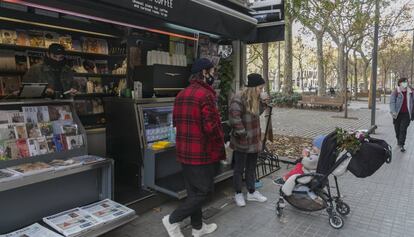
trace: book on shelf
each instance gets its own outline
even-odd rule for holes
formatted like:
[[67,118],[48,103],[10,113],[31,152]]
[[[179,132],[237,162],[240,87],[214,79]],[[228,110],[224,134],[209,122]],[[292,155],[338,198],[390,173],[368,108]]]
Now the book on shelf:
[[11,170],[5,169],[0,169],[0,183],[20,178],[23,177],[20,174]]
[[32,30],[28,30],[27,33],[29,38],[29,42],[31,47],[39,47],[43,48],[45,47],[45,43],[44,32],[42,31]]
[[25,122],[24,113],[19,111],[17,111],[11,110],[13,111],[9,111],[8,116],[9,114],[9,123],[23,123]]
[[12,30],[6,30],[2,29],[4,30],[0,30],[0,42],[3,44],[10,44],[15,45],[17,40],[17,36],[16,31]]
[[109,53],[108,44],[107,40],[102,39],[98,39],[97,41],[98,47],[98,53],[102,54],[106,54],[107,55]]
[[81,37],[82,45],[82,51],[84,52],[93,53],[97,53],[99,52],[98,45],[98,39],[89,37]]
[[42,173],[54,170],[55,169],[51,166],[43,162],[36,162],[34,163],[26,163],[8,168],[8,169],[16,172],[24,176],[27,176],[35,174]]
[[60,35],[59,37],[59,41],[62,46],[67,50],[71,51],[72,49],[72,39],[71,35]]
[[29,37],[26,31],[24,30],[22,30],[18,29],[17,31],[16,29],[17,39],[16,44],[20,46],[30,46],[30,42]]
[[16,71],[16,65],[15,56],[15,52],[12,50],[0,50],[0,70],[2,71],[6,71],[11,72]]
[[108,61],[106,60],[95,60],[96,73],[97,72],[99,74],[108,74],[109,72]]
[[60,43],[59,38],[59,34],[58,34],[55,32],[45,31],[44,34],[45,43],[45,47],[48,48],[50,45],[55,43],[58,44]]
[[129,216],[135,215],[135,211],[125,206],[115,202],[109,199],[107,199],[100,201],[80,208],[83,210],[91,215],[100,221],[105,223],[120,219],[124,217]]
[[13,124],[0,124],[0,140],[5,140],[16,139],[16,135],[14,127],[16,126]]
[[72,39],[72,50],[77,52],[81,52],[82,50],[82,45],[80,40],[76,39]]
[[91,100],[92,102],[92,110],[93,114],[97,114],[102,113],[104,112],[103,103],[101,99],[99,98],[95,98]]
[[1,95],[8,95],[12,94],[12,93],[20,90],[21,86],[21,79],[17,76],[0,76],[0,89]]
[[19,156],[19,158],[26,158],[31,156],[30,154],[29,147],[27,141],[27,139],[17,139],[16,141],[16,145],[18,150]]
[[16,231],[3,235],[0,236],[4,237],[62,237],[62,235],[56,233],[48,229],[37,223],[31,225]]
[[95,228],[101,224],[101,222],[86,212],[78,208],[73,209],[69,210],[50,216],[42,218],[44,222],[57,231],[67,237],[75,236],[89,231]]
[[14,127],[15,133],[16,138],[19,139],[27,139],[28,137],[26,128],[26,124],[24,123],[16,123]]
[[26,129],[28,136],[28,138],[37,138],[41,136],[42,136],[40,129],[38,126],[38,123],[26,123]]
[[74,84],[75,90],[76,88],[79,93],[86,93],[87,91],[86,92],[87,82],[87,78],[85,77],[75,77],[73,78],[74,82]]
[[82,163],[78,161],[76,161],[72,159],[63,160],[61,159],[56,159],[49,162],[49,165],[53,166],[55,169],[56,170],[62,170],[77,167],[82,165]]
[[27,60],[28,60],[27,64],[29,68],[35,65],[42,63],[44,58],[45,54],[44,52],[28,51],[27,52]]

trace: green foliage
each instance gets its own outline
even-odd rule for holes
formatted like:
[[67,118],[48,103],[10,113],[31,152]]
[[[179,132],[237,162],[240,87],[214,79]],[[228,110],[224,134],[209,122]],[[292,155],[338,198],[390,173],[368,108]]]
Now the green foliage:
[[338,147],[338,152],[342,152],[342,151],[346,150],[352,154],[353,155],[357,153],[360,149],[363,141],[370,136],[366,133],[361,133],[349,132],[341,128],[336,128],[336,135]]
[[223,121],[228,120],[228,102],[230,93],[232,90],[232,86],[234,78],[233,65],[232,60],[230,59],[221,59],[219,66],[218,72],[220,83],[219,90],[220,88],[220,94],[218,100],[219,107],[221,115]]
[[275,93],[271,93],[270,98],[271,96],[271,103],[273,106],[288,107],[292,107],[296,105],[297,105],[298,101],[302,98],[301,94],[297,93],[293,93],[292,95],[288,95],[284,93],[277,92]]

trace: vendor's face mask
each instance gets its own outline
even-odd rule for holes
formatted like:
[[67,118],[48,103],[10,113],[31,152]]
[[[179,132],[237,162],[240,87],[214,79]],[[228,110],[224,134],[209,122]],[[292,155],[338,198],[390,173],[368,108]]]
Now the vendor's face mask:
[[408,83],[406,82],[402,82],[401,85],[403,88],[407,88],[408,87]]

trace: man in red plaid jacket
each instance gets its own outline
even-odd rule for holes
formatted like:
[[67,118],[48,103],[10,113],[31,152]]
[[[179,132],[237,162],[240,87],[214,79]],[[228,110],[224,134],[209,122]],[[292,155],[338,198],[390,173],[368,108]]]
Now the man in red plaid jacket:
[[187,193],[187,198],[185,202],[170,215],[163,217],[163,223],[170,237],[183,237],[180,229],[179,222],[190,216],[193,229],[191,234],[196,237],[205,235],[214,232],[217,228],[216,224],[206,224],[202,222],[202,205],[213,189],[216,163],[221,160],[225,159],[224,138],[221,121],[216,102],[217,100],[216,94],[212,87],[214,80],[211,74],[214,73],[214,65],[207,59],[197,59],[193,65],[192,70],[192,74],[189,86],[178,94],[175,100],[173,115],[174,124],[177,130],[176,138],[177,160],[182,164],[183,172]]

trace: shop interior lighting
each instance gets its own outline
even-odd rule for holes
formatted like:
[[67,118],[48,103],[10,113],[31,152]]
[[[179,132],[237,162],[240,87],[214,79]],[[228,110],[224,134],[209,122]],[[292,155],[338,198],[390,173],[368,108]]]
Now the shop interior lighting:
[[[135,25],[131,24],[108,19],[100,17],[92,16],[86,14],[78,13],[71,11],[56,8],[28,2],[21,0],[3,0],[1,1],[12,3],[23,5],[25,6],[37,8],[45,10],[52,11],[64,14],[71,15],[88,19],[97,21],[102,22],[118,25],[132,28],[151,32],[156,33],[177,37],[190,40],[196,41],[198,40],[197,38],[169,32],[145,27]],[[43,24],[41,23],[35,23],[38,24]],[[16,20],[18,19],[13,19]]]
[[212,38],[219,39],[220,37],[220,36],[215,34],[209,33],[203,31],[199,31],[194,29],[182,26],[170,23],[166,23],[165,25],[169,28],[186,32],[191,33],[197,35],[202,34],[207,35]]
[[249,16],[227,7],[209,0],[190,0],[193,2],[210,8],[221,12],[227,15],[229,15],[237,18],[255,25],[259,22],[254,18]]

